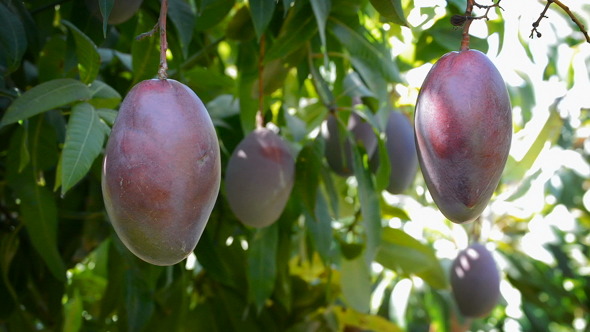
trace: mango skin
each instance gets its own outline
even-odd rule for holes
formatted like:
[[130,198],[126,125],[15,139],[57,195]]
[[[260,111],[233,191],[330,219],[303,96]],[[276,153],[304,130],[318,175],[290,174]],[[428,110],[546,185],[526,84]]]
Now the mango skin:
[[[325,156],[329,166],[336,174],[345,177],[351,176],[354,172],[353,168],[352,149],[350,142],[343,137],[341,138],[338,129],[337,119],[333,114],[329,114],[321,129],[321,131],[326,143],[325,148]],[[356,112],[352,112],[348,120],[347,129],[351,132],[354,139],[359,143],[363,145],[370,159],[374,154],[378,145],[377,137],[371,125],[362,119]]]
[[214,127],[205,107],[195,93],[185,85],[170,79],[162,80],[154,79],[140,82],[132,88],[123,101],[108,141],[103,162],[102,185],[103,198],[109,218],[118,236],[130,251],[143,260],[154,265],[172,265],[181,261],[193,251],[207,223],[219,191],[221,174],[219,145]]
[[267,128],[258,128],[247,135],[238,145],[233,152],[228,162],[225,177],[226,196],[231,209],[239,220],[245,225],[258,228],[269,226],[278,220],[286,205],[294,184],[295,170],[295,161],[287,145],[282,138]]
[[498,184],[508,157],[512,135],[512,117],[510,100],[504,81],[493,63],[481,52],[474,50],[451,52],[441,57],[431,69],[425,79],[418,97],[415,112],[415,136],[420,166],[430,193],[442,213],[450,220],[456,223],[470,222],[477,218],[485,208]]
[[[144,0],[115,0],[109,16],[108,23],[114,25],[122,23],[130,19],[134,15],[136,14],[143,1]],[[102,21],[103,20],[99,5],[99,0],[85,0],[86,4],[91,14],[98,18]]]
[[390,194],[399,194],[405,191],[412,183],[416,175],[418,168],[418,160],[414,136],[414,129],[408,118],[398,111],[392,111],[388,118],[385,131],[386,137],[386,145],[391,169],[389,183],[386,189]]
[[491,253],[480,243],[473,243],[467,248],[459,253],[453,262],[451,269],[451,281],[452,293],[460,312],[467,317],[483,317],[488,315],[498,302],[500,294],[500,275],[495,261]]

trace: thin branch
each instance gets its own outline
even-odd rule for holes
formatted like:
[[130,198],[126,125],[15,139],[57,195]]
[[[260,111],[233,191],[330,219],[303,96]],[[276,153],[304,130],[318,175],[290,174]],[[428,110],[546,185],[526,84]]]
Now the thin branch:
[[532,25],[533,27],[529,36],[529,38],[533,38],[536,34],[537,38],[541,38],[541,34],[537,29],[540,23],[543,18],[547,18],[546,13],[550,5],[554,3],[560,7],[570,18],[578,27],[583,34],[586,40],[586,42],[590,43],[590,36],[584,25],[574,14],[569,8],[569,7],[564,4],[559,0],[547,0],[545,7],[541,13],[539,17]]
[[168,46],[166,35],[166,20],[167,14],[168,0],[163,0],[161,5],[159,21],[158,21],[160,33],[160,61],[158,73],[158,78],[162,80],[167,78],[167,71],[168,67],[167,65],[166,54]]
[[[451,18],[451,24],[455,26],[463,26],[461,46],[460,50],[469,50],[469,38],[470,40],[469,30],[471,23],[474,20],[481,19],[490,20],[488,15],[491,9],[496,7],[502,10],[504,9],[500,5],[500,0],[499,0],[491,5],[482,5],[478,3],[473,0],[468,0],[467,3],[465,13],[464,15],[453,15]],[[480,16],[472,16],[473,6],[483,9],[486,9],[485,13]]]
[[[469,28],[471,24],[472,20],[471,19],[467,19],[464,25],[462,35],[460,50],[463,51],[469,50],[469,43],[470,39],[469,32]],[[464,16],[467,18],[471,18],[472,16],[472,12],[475,0],[467,0],[467,3],[465,12]]]

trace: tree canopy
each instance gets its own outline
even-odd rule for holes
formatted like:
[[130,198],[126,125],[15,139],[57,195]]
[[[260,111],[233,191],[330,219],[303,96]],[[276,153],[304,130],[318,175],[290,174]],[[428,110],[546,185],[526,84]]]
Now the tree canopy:
[[[504,1],[312,0],[168,0],[166,35],[169,49],[162,51],[157,27],[160,23],[160,0],[127,1],[0,0],[0,317],[0,331],[464,331],[468,330],[587,331],[590,327],[590,113],[590,42],[584,26],[590,25],[590,5],[575,1]],[[117,236],[106,213],[100,184],[105,147],[123,99],[134,85],[157,76],[161,53],[166,56],[168,77],[189,86],[204,103],[216,129],[221,155],[221,189],[210,217],[194,252],[180,263],[165,267],[148,264],[131,253]],[[392,194],[389,187],[394,163],[388,153],[387,119],[394,110],[412,124],[417,96],[427,72],[442,55],[460,49],[464,32],[469,34],[469,48],[484,52],[504,76],[512,106],[513,137],[507,164],[491,200],[477,221],[456,225],[439,212],[419,169],[402,192]],[[238,144],[257,127],[265,127],[280,136],[294,156],[294,185],[277,221],[260,229],[242,224],[229,205],[225,184],[227,164]],[[475,319],[463,318],[451,294],[449,275],[452,263],[462,249],[479,240],[491,251],[500,271],[500,300],[488,316]],[[331,116],[336,118],[336,130],[350,146],[350,174],[338,174],[326,159],[332,148],[322,130]],[[366,144],[353,140],[352,113],[376,135],[372,155]]]

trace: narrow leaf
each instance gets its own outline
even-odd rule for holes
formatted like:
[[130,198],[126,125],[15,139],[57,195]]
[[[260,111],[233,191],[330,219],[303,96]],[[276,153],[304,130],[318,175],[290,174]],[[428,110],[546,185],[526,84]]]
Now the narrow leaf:
[[276,257],[278,242],[278,224],[275,223],[267,227],[257,230],[250,244],[248,252],[248,267],[247,272],[249,289],[248,294],[250,301],[254,303],[259,313],[265,302],[271,295],[274,287],[277,274]]
[[62,196],[74,185],[87,174],[92,164],[101,151],[105,138],[105,134],[100,125],[100,121],[93,107],[87,103],[81,103],[74,107],[67,126],[66,139],[62,155],[61,172]]
[[362,254],[360,255],[353,260],[342,259],[341,264],[341,281],[342,293],[349,306],[360,313],[366,313],[370,310],[371,288],[371,282],[369,268]]
[[320,37],[324,51],[326,64],[328,60],[327,53],[326,28],[327,19],[330,12],[331,6],[331,0],[310,0],[311,4],[317,23]]
[[407,23],[404,12],[402,7],[401,0],[369,0],[373,6],[379,13],[382,16],[391,22],[396,24],[401,25],[407,26]]
[[99,80],[95,80],[89,87],[91,92],[91,100],[88,102],[96,108],[116,108],[121,101],[121,95],[113,88],[107,84]]
[[6,63],[6,66],[9,72],[16,70],[20,65],[22,57],[27,48],[27,40],[23,24],[19,18],[19,16],[12,12],[5,4],[0,2],[0,22],[3,22],[0,25],[0,63],[3,59]]
[[194,30],[196,14],[192,10],[191,6],[186,2],[182,0],[169,0],[168,7],[168,16],[176,29],[182,52],[184,58],[187,58],[188,54],[188,49]]
[[58,250],[57,241],[57,207],[54,197],[49,189],[37,183],[37,173],[31,163],[22,170],[22,172],[18,172],[18,168],[21,142],[24,129],[19,126],[19,130],[13,135],[8,153],[7,162],[7,173],[6,177],[8,185],[12,188],[16,197],[20,199],[20,211],[22,220],[26,227],[32,245],[43,260],[55,278],[65,282],[65,267]]
[[279,58],[283,58],[304,46],[313,36],[317,31],[318,27],[314,20],[312,10],[308,5],[296,11],[296,10],[290,11],[282,26],[278,36],[272,45],[267,51],[265,55],[265,61],[271,61]]
[[380,264],[389,269],[411,275],[416,275],[435,288],[441,289],[446,287],[447,283],[447,279],[445,274],[439,261],[435,255],[433,249],[423,244],[399,229],[385,228],[383,231],[383,238],[375,259]]
[[326,265],[330,263],[330,254],[332,246],[332,234],[331,217],[329,213],[326,200],[320,188],[317,188],[317,194],[313,196],[316,200],[315,209],[311,211],[313,214],[306,213],[305,224],[311,236],[315,248]]
[[26,119],[37,114],[81,100],[86,100],[90,98],[90,91],[86,85],[76,80],[67,78],[65,79],[57,79],[40,84],[34,87],[26,92],[18,98],[9,106],[0,123],[0,127],[6,125],[22,120]]
[[270,22],[274,12],[276,5],[276,0],[249,0],[250,10],[256,34],[258,39],[263,35],[267,27]]
[[101,15],[103,19],[103,37],[106,38],[106,33],[108,24],[108,20],[110,16],[111,11],[114,5],[114,0],[98,0],[99,2],[99,8]]
[[68,27],[74,38],[76,46],[76,54],[78,62],[78,68],[81,82],[88,84],[92,82],[97,77],[100,65],[100,56],[96,46],[90,38],[81,31],[73,24],[66,20],[62,20],[63,24]]
[[367,241],[366,257],[369,261],[373,260],[375,254],[381,240],[381,221],[379,197],[374,185],[373,180],[369,171],[364,165],[358,147],[353,147],[353,168],[358,184],[358,192],[364,227],[366,233]]

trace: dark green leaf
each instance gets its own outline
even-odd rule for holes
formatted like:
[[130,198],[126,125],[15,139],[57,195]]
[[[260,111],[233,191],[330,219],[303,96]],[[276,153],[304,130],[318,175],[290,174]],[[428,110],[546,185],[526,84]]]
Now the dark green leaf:
[[395,24],[407,26],[407,22],[405,16],[402,6],[401,0],[370,0],[371,3],[376,10],[385,18]]
[[95,80],[89,87],[91,92],[91,100],[88,101],[96,108],[116,108],[121,101],[121,95],[113,88],[107,84],[99,80]]
[[74,25],[68,21],[62,20],[63,24],[68,27],[74,38],[76,46],[76,54],[78,62],[78,68],[81,82],[88,84],[96,79],[100,65],[100,56],[95,45],[92,40],[81,31]]
[[4,60],[9,73],[17,69],[20,65],[22,57],[27,48],[27,38],[25,33],[25,29],[18,15],[11,11],[5,4],[0,2],[0,29],[0,63]]
[[80,103],[73,107],[72,112],[67,126],[66,139],[62,155],[61,166],[61,176],[62,196],[74,185],[87,174],[92,164],[100,153],[105,139],[105,134],[99,124],[100,120],[92,105],[85,103]]
[[361,212],[363,220],[364,229],[366,234],[366,251],[367,259],[372,260],[376,253],[378,247],[381,241],[381,219],[379,198],[369,171],[364,165],[358,147],[353,147],[353,165],[354,173],[358,183],[358,194],[361,207]]
[[72,79],[56,79],[51,81],[40,84],[27,91],[13,102],[8,108],[1,121],[0,126],[7,125],[33,116],[37,114],[70,104],[76,101],[89,99],[91,95],[89,88],[79,81]]
[[168,16],[176,29],[179,41],[181,46],[183,57],[187,59],[188,53],[188,49],[193,33],[193,28],[195,25],[195,18],[196,16],[191,7],[188,3],[182,0],[169,0],[168,5]]
[[257,37],[259,40],[265,31],[272,18],[276,5],[276,0],[249,0],[250,10],[251,16],[254,26]]
[[[385,190],[388,186],[390,181],[391,169],[391,164],[390,162],[386,144],[381,136],[378,136],[378,148],[377,153],[374,157],[379,163],[379,164],[375,173],[375,189],[379,192]],[[372,160],[369,162],[377,162]]]
[[353,260],[341,259],[341,281],[342,293],[347,304],[356,311],[363,313],[367,313],[370,309],[371,289],[371,281],[369,267],[365,259],[364,255],[359,255]]
[[327,266],[331,260],[332,240],[332,229],[331,218],[325,198],[320,188],[317,188],[317,194],[313,196],[316,200],[315,209],[312,211],[313,215],[307,213],[305,220],[306,226],[312,238],[315,248],[324,262]]
[[76,289],[73,294],[63,306],[64,315],[65,319],[63,329],[62,331],[67,332],[78,332],[82,326],[83,317],[82,313],[84,309],[81,297],[78,290]]
[[310,0],[311,4],[317,23],[319,33],[326,56],[326,62],[327,60],[326,24],[330,12],[331,6],[331,0]]
[[[154,36],[135,41],[132,42],[131,48],[133,76],[133,82],[134,84],[146,79],[150,79],[156,76],[159,66],[159,39]],[[136,27],[134,35],[137,36],[152,29],[156,23],[156,19],[152,17],[149,13],[141,9],[140,9],[138,17],[139,17]]]
[[385,267],[395,271],[401,271],[407,274],[414,274],[420,277],[431,286],[438,289],[444,289],[447,285],[447,279],[440,263],[434,253],[433,249],[421,243],[401,230],[390,228],[384,228],[382,242],[378,249],[375,260]]
[[228,14],[235,4],[235,0],[201,0],[196,19],[195,29],[198,31],[202,31],[210,28],[222,21],[224,17]]
[[7,162],[7,182],[20,200],[21,217],[25,225],[32,244],[35,249],[44,261],[54,277],[61,281],[65,281],[65,267],[57,247],[57,207],[54,197],[48,188],[37,183],[37,174],[32,165],[28,165],[22,172],[18,172],[20,143],[22,138],[22,128],[19,133],[15,134],[12,139]]
[[265,61],[269,61],[280,58],[283,58],[294,52],[304,46],[313,36],[317,31],[318,27],[315,21],[312,10],[309,6],[305,6],[298,10],[291,10],[285,20],[277,38],[272,45],[267,51],[265,55]]
[[107,38],[106,37],[107,28],[108,24],[108,20],[110,16],[112,8],[113,8],[115,0],[98,0],[99,2],[99,8],[101,15],[103,19],[103,24],[102,28],[103,32],[103,37]]
[[226,30],[226,36],[227,38],[241,41],[248,40],[254,37],[255,33],[253,24],[248,7],[244,4],[233,16],[231,20],[228,24]]
[[248,283],[248,296],[251,302],[253,302],[259,312],[261,311],[265,301],[269,298],[273,291],[277,274],[276,257],[278,242],[278,224],[275,223],[271,225],[257,230],[253,238],[250,242],[248,253],[248,267],[247,271]]
[[118,114],[117,110],[100,108],[95,110],[99,118],[105,121],[108,125],[113,125],[115,121]]

